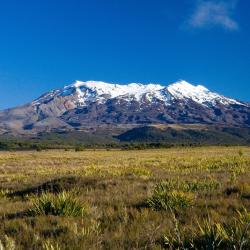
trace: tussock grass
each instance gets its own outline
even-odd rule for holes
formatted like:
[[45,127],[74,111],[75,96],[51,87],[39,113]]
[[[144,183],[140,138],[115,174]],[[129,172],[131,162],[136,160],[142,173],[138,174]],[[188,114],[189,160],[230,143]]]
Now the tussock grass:
[[12,192],[8,189],[0,189],[0,198],[4,198],[8,197],[8,195]]
[[178,179],[172,179],[164,181],[157,185],[155,189],[158,190],[165,191],[163,192],[177,190],[185,192],[189,192],[206,191],[213,191],[218,189],[220,185],[219,182],[218,182],[214,180],[206,180],[208,179],[197,181],[199,180],[193,180],[189,181],[185,180],[180,180],[180,178],[176,178]]
[[29,210],[30,214],[34,216],[37,215],[44,215],[65,216],[82,216],[85,212],[85,208],[76,198],[72,197],[74,193],[70,192],[64,192],[57,194],[47,193],[43,193],[38,197],[33,200],[32,201],[32,206]]
[[49,240],[46,240],[42,245],[42,249],[45,250],[61,250],[61,248],[58,243],[53,243]]
[[172,213],[173,219],[174,229],[172,232],[168,231],[163,237],[164,244],[167,248],[172,249],[235,249],[240,250],[245,249],[249,249],[250,237],[249,239],[250,219],[250,212],[249,214],[245,208],[242,212],[238,211],[231,224],[227,223],[223,223],[215,222],[209,216],[201,220],[197,220],[196,228],[193,230],[188,232],[184,232],[181,228],[180,223],[176,217],[174,213]]
[[164,185],[167,183],[161,183],[157,185],[156,184],[155,190],[154,188],[153,194],[147,201],[148,205],[155,210],[179,209],[182,208],[182,209],[192,205],[193,203],[194,197],[191,193],[175,190],[170,189],[168,185]]

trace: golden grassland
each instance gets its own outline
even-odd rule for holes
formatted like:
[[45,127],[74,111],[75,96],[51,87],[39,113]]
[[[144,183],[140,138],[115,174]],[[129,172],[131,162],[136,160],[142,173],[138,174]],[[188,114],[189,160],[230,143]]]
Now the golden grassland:
[[[80,152],[69,151],[15,152],[0,152],[0,249],[57,249],[199,249],[249,249],[249,242],[248,221],[250,217],[250,147],[201,147],[199,148],[180,148],[126,151],[122,150],[87,150]],[[58,194],[62,197],[74,197],[66,212],[58,209],[57,213],[38,211],[37,203],[51,199],[57,199]],[[78,214],[76,210],[70,211],[75,202],[84,206],[84,213]],[[240,233],[233,235],[235,229],[244,231],[244,243],[232,238],[241,237]]]

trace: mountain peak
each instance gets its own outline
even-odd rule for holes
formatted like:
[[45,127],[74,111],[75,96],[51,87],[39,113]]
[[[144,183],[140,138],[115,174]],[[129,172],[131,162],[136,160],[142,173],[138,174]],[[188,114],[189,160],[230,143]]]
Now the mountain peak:
[[92,80],[88,81],[84,81],[86,82],[77,80],[76,81],[69,85],[64,88],[72,87],[79,88],[83,87],[94,88],[108,88],[111,86],[109,85],[113,85],[115,84],[108,83],[101,81],[94,81]]
[[216,105],[216,103],[220,103],[224,105],[232,104],[236,104],[241,105],[243,104],[233,99],[228,98],[218,94],[214,92],[212,92],[205,87],[201,85],[193,85],[183,80],[181,80],[177,82],[169,85],[168,87],[168,91],[169,91],[171,95],[178,99],[190,99],[195,102],[204,105],[208,106],[212,105]]
[[184,90],[184,89],[188,91],[194,91],[198,90],[205,91],[210,91],[207,88],[201,85],[194,85],[184,80],[180,80],[176,82],[169,85],[169,87],[176,89],[180,89]]

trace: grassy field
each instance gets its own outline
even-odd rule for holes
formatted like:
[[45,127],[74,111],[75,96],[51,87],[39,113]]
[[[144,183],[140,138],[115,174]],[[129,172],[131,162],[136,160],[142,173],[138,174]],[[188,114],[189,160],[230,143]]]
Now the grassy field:
[[0,249],[160,249],[250,249],[250,234],[249,230],[250,214],[250,147],[202,147],[200,148],[174,148],[170,149],[122,151],[88,150],[80,152],[68,151],[12,152],[0,152]]

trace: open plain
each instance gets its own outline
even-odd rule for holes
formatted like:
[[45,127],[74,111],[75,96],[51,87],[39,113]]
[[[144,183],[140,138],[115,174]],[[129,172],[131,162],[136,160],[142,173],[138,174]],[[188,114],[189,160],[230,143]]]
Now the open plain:
[[250,195],[250,147],[179,147],[167,149],[141,150],[85,150],[80,152],[59,150],[42,151],[0,152],[0,249],[161,249],[249,249]]

